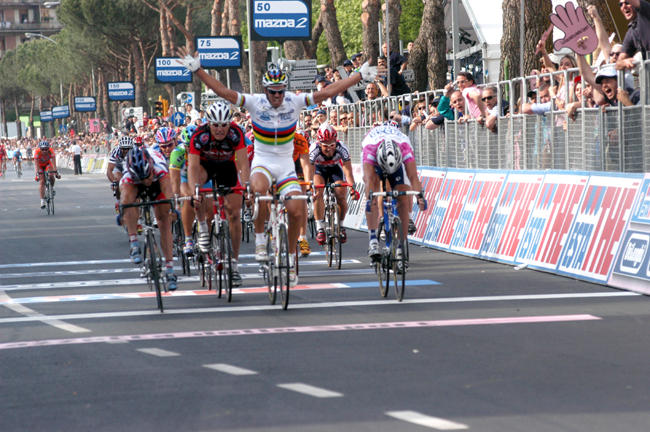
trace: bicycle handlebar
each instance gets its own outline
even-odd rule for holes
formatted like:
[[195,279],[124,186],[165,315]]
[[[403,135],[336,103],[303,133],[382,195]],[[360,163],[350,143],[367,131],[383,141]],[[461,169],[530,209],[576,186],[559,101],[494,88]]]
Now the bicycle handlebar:
[[417,196],[424,199],[424,188],[420,191],[406,191],[376,192],[370,191],[369,194],[368,200],[372,200],[375,196],[383,197],[387,197],[396,198],[399,196]]
[[311,199],[311,195],[307,194],[308,195],[296,195],[286,196],[278,198],[274,195],[261,196],[257,193],[254,200],[253,212],[251,220],[256,220],[259,212],[259,201],[274,201],[279,200],[282,204],[286,201],[293,200],[307,200]]
[[121,214],[123,210],[127,208],[138,207],[151,206],[161,204],[168,204],[172,205],[174,200],[172,199],[166,199],[164,200],[146,201],[138,203],[126,204],[120,204],[120,212]]
[[354,185],[349,183],[328,183],[330,184],[325,184],[313,185],[313,187],[318,188],[325,188],[346,187],[350,187],[354,189]]

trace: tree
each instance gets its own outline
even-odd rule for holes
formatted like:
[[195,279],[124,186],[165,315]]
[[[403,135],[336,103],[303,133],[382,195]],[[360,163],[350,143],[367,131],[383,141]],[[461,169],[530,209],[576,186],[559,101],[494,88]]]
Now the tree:
[[347,57],[339,29],[336,13],[336,8],[334,4],[334,0],[320,0],[321,7],[321,11],[320,15],[322,19],[323,26],[326,37],[330,55],[330,64],[335,65],[341,65]]
[[[550,26],[551,3],[546,0],[527,0],[525,4],[524,26],[525,30],[524,39],[524,73],[528,74],[539,67],[539,54],[535,53],[537,44],[544,32]],[[501,42],[501,64],[500,79],[505,80],[504,65],[507,59],[510,78],[520,76],[520,0],[503,0],[503,36]]]
[[[400,0],[387,0],[389,12],[389,17],[388,22],[389,24],[390,52],[399,52],[400,28],[400,21],[402,9],[400,2]],[[381,7],[384,20],[382,24],[382,33],[385,43],[386,39],[386,30],[385,25],[386,15],[386,3],[382,3]]]
[[376,59],[380,52],[378,32],[378,24],[380,17],[380,0],[364,0],[362,4],[363,12],[361,16],[361,20],[363,28],[363,50],[366,59]]
[[414,70],[415,80],[413,89],[419,91],[442,88],[446,83],[447,66],[446,53],[446,33],[444,27],[444,21],[439,18],[444,15],[444,6],[447,0],[425,0],[421,25],[418,37],[414,42],[413,49],[409,54],[409,66]]

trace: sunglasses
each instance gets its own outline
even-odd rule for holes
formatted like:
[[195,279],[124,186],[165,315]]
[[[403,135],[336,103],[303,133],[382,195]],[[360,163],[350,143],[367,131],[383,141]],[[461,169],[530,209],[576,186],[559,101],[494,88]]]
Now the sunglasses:
[[163,144],[159,144],[159,146],[161,149],[165,149],[175,145],[175,143],[171,142],[173,143]]
[[628,5],[630,4],[625,1],[617,3],[619,4],[619,7],[623,7],[624,5]]
[[268,93],[271,95],[283,95],[285,92],[285,90],[275,90],[267,89]]
[[491,100],[495,97],[493,96],[486,96],[488,97],[483,97],[481,100],[484,102],[488,100]]
[[620,52],[610,52],[610,56],[614,56],[617,57],[622,53]]
[[230,123],[228,122],[212,122],[210,123],[212,126],[219,127],[226,127],[230,125]]
[[329,144],[322,142],[320,142],[320,145],[326,148],[330,148],[336,145],[336,142],[333,142]]

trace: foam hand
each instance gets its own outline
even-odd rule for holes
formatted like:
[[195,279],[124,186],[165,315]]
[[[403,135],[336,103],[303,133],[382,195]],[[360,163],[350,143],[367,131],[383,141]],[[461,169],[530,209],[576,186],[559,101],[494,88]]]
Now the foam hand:
[[558,5],[555,10],[556,12],[550,16],[551,22],[559,29],[564,32],[565,36],[563,39],[558,39],[554,44],[554,48],[558,51],[565,47],[567,47],[579,55],[587,55],[592,53],[598,46],[598,39],[595,31],[587,22],[583,10],[580,6],[576,9],[573,3],[567,2],[565,6]]

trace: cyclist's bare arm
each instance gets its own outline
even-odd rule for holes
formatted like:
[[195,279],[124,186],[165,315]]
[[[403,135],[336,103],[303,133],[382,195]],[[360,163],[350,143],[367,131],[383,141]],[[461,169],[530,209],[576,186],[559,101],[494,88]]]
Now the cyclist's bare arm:
[[332,97],[337,96],[340,92],[344,92],[349,88],[359,83],[362,79],[361,73],[356,73],[351,76],[347,78],[337,81],[329,85],[321,90],[314,93],[314,100],[317,105],[324,101]]
[[[206,85],[206,86],[214,91],[218,96],[222,97],[230,102],[230,103],[235,104],[237,103],[238,93],[228,88],[201,68],[199,68],[195,73]],[[179,47],[177,54],[182,58],[190,53],[183,47]],[[194,52],[194,57],[198,57],[198,52]]]
[[169,171],[171,182],[173,193],[175,195],[181,195],[181,178],[180,169],[170,168]]
[[355,184],[353,172],[352,163],[351,161],[343,162],[343,166],[342,166],[345,177],[347,180],[347,182],[353,185]]
[[113,175],[113,173],[112,172],[115,166],[115,164],[109,162],[108,166],[107,167],[107,177],[111,183],[117,181]]
[[246,148],[243,148],[236,151],[236,163],[237,169],[240,174],[242,184],[249,182],[250,178],[250,166],[248,161],[247,152]]
[[303,169],[303,170],[305,181],[310,182],[314,179],[313,178],[312,166],[309,160],[309,155],[307,154],[301,154],[299,157],[300,163]]

